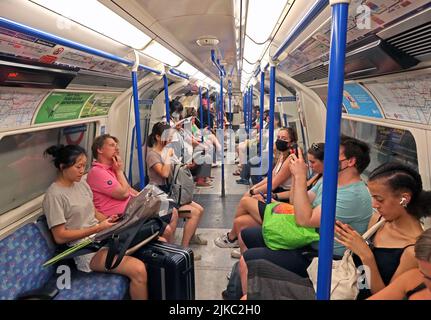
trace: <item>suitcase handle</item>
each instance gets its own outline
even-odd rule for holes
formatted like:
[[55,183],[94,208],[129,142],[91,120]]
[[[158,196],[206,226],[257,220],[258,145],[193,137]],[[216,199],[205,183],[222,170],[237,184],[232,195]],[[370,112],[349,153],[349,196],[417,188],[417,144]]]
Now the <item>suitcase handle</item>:
[[191,266],[189,268],[185,269],[182,273],[183,277],[184,276],[194,268]]

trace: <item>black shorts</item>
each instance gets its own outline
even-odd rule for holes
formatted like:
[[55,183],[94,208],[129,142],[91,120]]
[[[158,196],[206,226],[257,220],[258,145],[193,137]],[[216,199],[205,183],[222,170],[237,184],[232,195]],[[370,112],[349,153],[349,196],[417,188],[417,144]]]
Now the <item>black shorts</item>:
[[266,206],[266,203],[262,202],[263,201],[258,201],[258,211],[262,221],[264,220],[264,214]]
[[160,219],[163,223],[162,227],[159,233],[159,235],[163,235],[164,232],[167,226],[170,222],[172,217],[172,213],[165,215],[161,217],[160,218]]

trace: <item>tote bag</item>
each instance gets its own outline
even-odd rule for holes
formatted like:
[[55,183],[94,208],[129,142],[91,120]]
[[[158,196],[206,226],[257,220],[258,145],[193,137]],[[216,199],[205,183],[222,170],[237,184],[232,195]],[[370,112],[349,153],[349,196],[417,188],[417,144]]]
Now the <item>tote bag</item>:
[[312,242],[319,240],[319,235],[314,228],[303,227],[296,224],[293,205],[275,202],[265,206],[264,218],[262,226],[262,233],[266,246],[272,250],[293,249],[306,246]]
[[[355,300],[359,292],[357,280],[358,280],[359,273],[353,259],[351,250],[346,250],[341,260],[334,260],[332,264],[331,290],[330,297],[331,300]],[[309,277],[313,284],[315,291],[317,291],[318,258],[316,256],[312,261],[307,270]],[[386,221],[382,218],[381,220],[371,227],[368,231],[363,234],[363,239],[368,240]]]

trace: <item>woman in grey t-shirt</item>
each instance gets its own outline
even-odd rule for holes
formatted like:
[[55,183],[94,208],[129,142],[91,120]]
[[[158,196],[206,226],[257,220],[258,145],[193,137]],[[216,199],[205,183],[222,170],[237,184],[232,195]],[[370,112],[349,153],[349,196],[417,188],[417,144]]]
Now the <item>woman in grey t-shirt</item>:
[[[148,171],[149,183],[157,186],[167,193],[169,192],[168,178],[171,172],[171,160],[174,154],[173,149],[165,147],[168,142],[170,133],[172,128],[168,125],[162,122],[158,122],[153,127],[148,140],[148,148],[146,160]],[[196,229],[204,211],[203,207],[197,203],[192,201],[191,203],[181,206],[178,210],[179,217],[186,218],[186,222],[184,226],[183,236],[181,244],[185,247],[189,247],[190,244],[195,244],[206,245],[208,241],[195,234]],[[197,253],[194,257],[195,261],[201,258]]]
[[[79,146],[73,145],[49,147],[44,153],[52,156],[54,164],[58,171],[58,175],[56,179],[48,189],[43,202],[43,208],[48,224],[56,243],[61,244],[75,244],[84,238],[108,228],[115,224],[115,220],[119,217],[115,216],[108,219],[94,208],[91,190],[85,181],[81,181],[86,165],[87,158],[85,150]],[[138,259],[129,256],[125,256],[119,266],[111,272],[130,277],[130,295],[132,299],[147,299],[148,295],[147,284],[147,273],[144,263]],[[76,257],[74,259],[78,269],[85,272],[97,271],[106,272],[104,267],[108,249],[102,248],[98,252]]]

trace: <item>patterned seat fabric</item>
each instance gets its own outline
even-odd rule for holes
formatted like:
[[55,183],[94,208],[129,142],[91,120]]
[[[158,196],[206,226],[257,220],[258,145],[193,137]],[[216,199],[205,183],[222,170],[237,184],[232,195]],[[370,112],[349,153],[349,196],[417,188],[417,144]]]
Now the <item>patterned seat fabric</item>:
[[57,300],[118,300],[124,298],[128,291],[129,283],[127,278],[116,274],[96,273],[86,273],[77,271],[72,273],[71,280],[71,290],[66,289],[61,290],[55,298]]
[[54,267],[42,267],[42,264],[52,256],[54,252],[48,246],[46,241],[40,232],[35,223],[30,223],[19,229],[4,239],[0,241],[0,300],[10,299],[14,299],[21,293],[41,287],[54,275]]
[[[16,299],[18,295],[28,291],[37,289],[42,287],[57,276],[55,266],[45,267],[41,265],[55,254],[55,249],[52,243],[48,243],[36,223],[29,223],[16,231],[4,239],[0,241],[0,300],[7,300]],[[123,299],[128,291],[129,282],[127,278],[119,275],[99,273],[85,273],[74,270],[71,275],[71,288],[60,290],[55,299],[64,300],[108,300]]]

